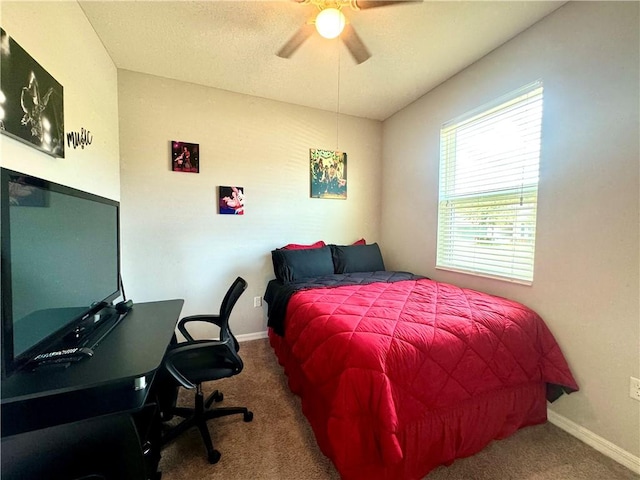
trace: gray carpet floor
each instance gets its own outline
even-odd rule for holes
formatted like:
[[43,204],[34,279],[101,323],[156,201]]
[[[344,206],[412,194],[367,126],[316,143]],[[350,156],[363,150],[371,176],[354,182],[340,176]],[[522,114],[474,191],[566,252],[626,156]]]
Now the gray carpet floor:
[[[241,343],[240,353],[246,367],[240,375],[213,383],[204,384],[205,395],[217,388],[224,393],[224,401],[219,405],[246,406],[254,412],[254,421],[245,424],[240,415],[211,420],[209,427],[214,444],[223,456],[216,465],[209,464],[198,431],[192,428],[163,450],[160,465],[163,480],[336,480],[340,478],[332,463],[320,452],[310,427],[302,413],[299,398],[290,392],[282,369],[269,345],[267,339]],[[525,428],[506,439],[492,442],[487,448],[472,457],[456,460],[452,465],[439,467],[428,474],[425,480],[639,480],[640,476],[598,452],[550,423]],[[193,401],[193,392],[180,389],[179,403],[189,407]]]

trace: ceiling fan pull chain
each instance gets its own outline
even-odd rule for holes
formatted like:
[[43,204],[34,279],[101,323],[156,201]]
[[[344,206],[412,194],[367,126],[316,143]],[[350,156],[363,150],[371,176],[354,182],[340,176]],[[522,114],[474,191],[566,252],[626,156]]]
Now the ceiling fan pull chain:
[[340,97],[340,85],[341,63],[341,58],[340,53],[341,51],[339,43],[337,43],[338,58],[337,81],[337,94],[336,117],[336,150],[339,151],[339,119]]

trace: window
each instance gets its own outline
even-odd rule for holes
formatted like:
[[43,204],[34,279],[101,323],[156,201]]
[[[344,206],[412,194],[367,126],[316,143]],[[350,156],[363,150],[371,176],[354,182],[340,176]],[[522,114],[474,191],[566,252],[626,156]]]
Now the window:
[[436,268],[444,269],[500,278],[528,284],[532,283],[535,246],[537,200],[541,135],[543,88],[541,82],[536,82],[483,107],[444,124],[441,130],[439,206]]

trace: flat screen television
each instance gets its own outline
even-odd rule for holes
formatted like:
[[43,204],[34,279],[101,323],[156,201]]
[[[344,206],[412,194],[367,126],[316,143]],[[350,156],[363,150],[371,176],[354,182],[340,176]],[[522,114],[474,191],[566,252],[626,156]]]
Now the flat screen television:
[[99,321],[101,311],[121,295],[120,270],[119,202],[28,175],[2,168],[0,172],[1,316],[2,379],[23,368],[35,355],[60,347],[62,339],[78,338],[78,332]]

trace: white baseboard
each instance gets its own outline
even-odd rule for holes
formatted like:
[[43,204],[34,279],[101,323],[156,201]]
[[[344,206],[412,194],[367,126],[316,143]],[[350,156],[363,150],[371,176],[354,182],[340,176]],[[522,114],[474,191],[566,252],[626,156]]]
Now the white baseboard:
[[268,331],[264,331],[262,332],[257,332],[246,334],[236,335],[236,339],[240,342],[255,340],[267,338],[268,337],[267,332]]
[[603,454],[631,470],[635,473],[640,474],[640,457],[635,456],[589,430],[548,409],[548,418],[549,422],[560,428]]

